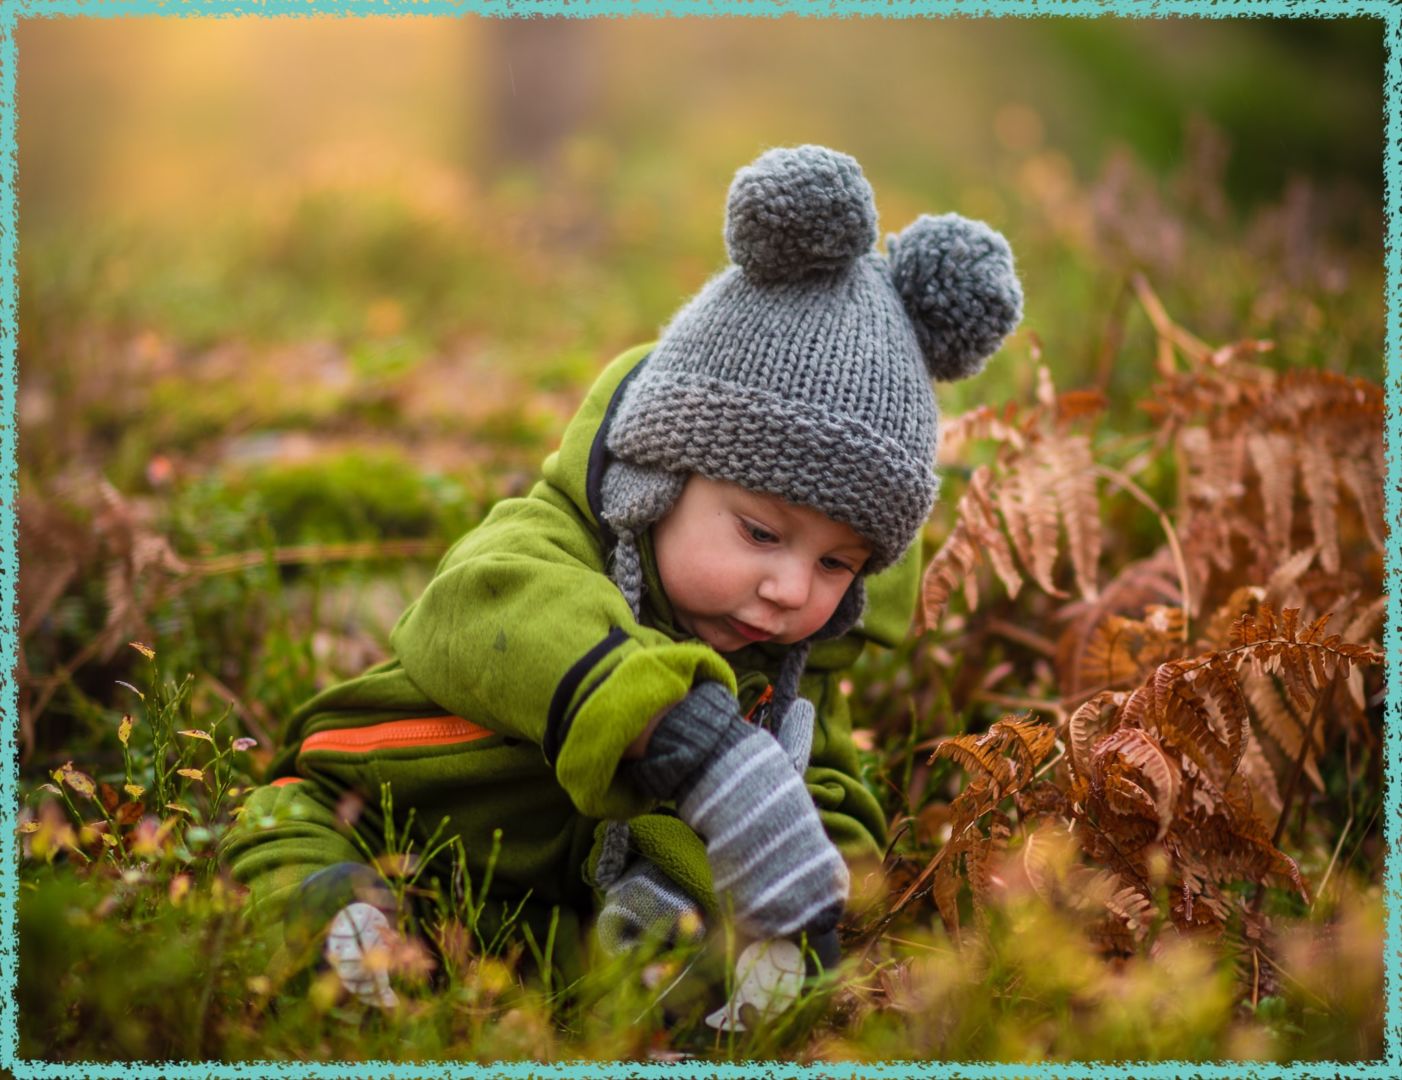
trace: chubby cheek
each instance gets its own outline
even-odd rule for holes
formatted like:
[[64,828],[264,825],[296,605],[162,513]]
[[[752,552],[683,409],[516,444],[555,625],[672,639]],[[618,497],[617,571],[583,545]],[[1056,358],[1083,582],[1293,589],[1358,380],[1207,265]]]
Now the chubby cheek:
[[797,624],[791,632],[794,641],[807,637],[821,629],[832,616],[846,591],[845,587],[834,589],[826,589],[816,594],[811,602],[804,609]]
[[659,555],[658,568],[664,589],[674,606],[689,614],[700,615],[728,613],[740,589],[740,578],[731,562],[718,556],[712,548],[692,552],[686,557],[665,558]]

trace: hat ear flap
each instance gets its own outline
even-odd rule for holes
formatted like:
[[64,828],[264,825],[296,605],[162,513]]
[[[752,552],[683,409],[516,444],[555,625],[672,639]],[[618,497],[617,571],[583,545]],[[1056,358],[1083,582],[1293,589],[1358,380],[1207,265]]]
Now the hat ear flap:
[[909,317],[931,376],[939,381],[951,381],[977,374],[1021,319],[1023,296],[1007,240],[989,225],[950,213],[937,217],[924,214],[898,235],[888,237],[888,257],[893,281]]
[[865,610],[866,602],[865,575],[855,578],[839,602],[837,607],[825,625],[811,636],[811,640],[816,642],[838,638],[849,632],[856,626]]

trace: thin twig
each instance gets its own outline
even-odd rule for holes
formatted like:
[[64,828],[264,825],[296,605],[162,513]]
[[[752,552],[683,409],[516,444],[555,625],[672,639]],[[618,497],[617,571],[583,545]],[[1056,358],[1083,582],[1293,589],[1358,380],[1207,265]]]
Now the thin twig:
[[251,708],[245,705],[235,692],[215,676],[206,671],[200,673],[202,678],[215,693],[224,698],[243,723],[246,730],[258,740],[260,745],[270,749],[276,745],[276,741],[266,728],[255,716]]
[[974,702],[983,702],[1021,710],[1036,711],[1049,713],[1059,718],[1064,718],[1064,710],[1058,701],[1042,701],[1035,699],[999,693],[987,690],[979,690],[971,693],[970,700]]
[[287,546],[265,551],[260,550],[239,552],[192,561],[190,565],[192,576],[197,579],[254,568],[271,562],[277,565],[296,565],[376,559],[438,557],[447,549],[441,541],[417,539],[385,540]]
[[1324,876],[1316,890],[1314,898],[1310,905],[1309,912],[1313,913],[1315,907],[1323,895],[1331,877],[1345,840],[1352,826],[1354,818],[1351,812],[1336,843]]
[[1002,619],[992,618],[982,624],[987,630],[1026,646],[1043,655],[1054,658],[1057,654],[1057,646],[1047,638],[1032,631]]
[[1165,534],[1180,581],[1183,617],[1182,640],[1187,642],[1191,605],[1191,588],[1185,559],[1174,526],[1166,513],[1147,492],[1123,472],[1103,465],[1092,465],[1091,470],[1104,479],[1117,485],[1156,515]]
[[1214,351],[1207,344],[1173,321],[1142,273],[1135,273],[1130,281],[1160,340],[1175,345],[1188,355],[1200,361],[1210,357]]

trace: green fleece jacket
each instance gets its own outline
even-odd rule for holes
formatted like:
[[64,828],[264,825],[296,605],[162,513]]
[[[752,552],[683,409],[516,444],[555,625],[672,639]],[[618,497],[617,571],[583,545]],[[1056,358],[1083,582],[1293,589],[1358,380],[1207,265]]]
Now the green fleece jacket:
[[[594,899],[585,871],[600,819],[629,819],[633,843],[709,909],[714,905],[703,842],[682,823],[653,804],[617,772],[622,753],[654,716],[674,705],[700,680],[719,681],[736,693],[747,711],[777,674],[786,647],[764,643],[724,656],[676,628],[645,537],[641,546],[647,583],[642,621],[638,621],[605,569],[612,539],[598,518],[599,488],[608,457],[603,434],[626,379],[648,355],[642,346],[618,357],[599,377],[528,496],[503,500],[446,554],[424,593],[405,612],[391,633],[392,659],[319,694],[290,717],[266,787],[254,790],[224,849],[234,876],[250,888],[254,913],[272,921],[305,876],[331,863],[365,858],[350,829],[375,852],[383,845],[380,785],[390,784],[398,828],[412,806],[419,840],[446,818],[445,835],[461,837],[474,880],[481,883],[497,828],[502,834],[490,892],[506,900],[530,894],[535,904],[588,911]],[[848,858],[880,855],[884,815],[861,781],[840,679],[868,641],[890,646],[904,637],[914,608],[919,554],[913,551],[900,563],[868,581],[868,608],[857,630],[814,648],[799,690],[818,710],[807,784],[830,836]]]

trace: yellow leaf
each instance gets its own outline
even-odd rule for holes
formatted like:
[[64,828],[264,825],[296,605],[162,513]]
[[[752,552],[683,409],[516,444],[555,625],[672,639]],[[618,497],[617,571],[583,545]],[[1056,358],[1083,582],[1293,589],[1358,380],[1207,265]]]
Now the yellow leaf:
[[[188,816],[193,816],[187,808],[175,803],[167,803],[164,807],[185,814]],[[176,819],[171,819],[171,821],[166,823],[167,825],[172,823]]]
[[66,763],[58,771],[56,778],[60,779],[75,791],[89,799],[94,797],[96,790],[95,784],[91,777],[74,768],[71,761]]
[[203,781],[204,775],[202,770],[195,768],[185,768],[176,770],[179,775],[183,776],[196,781]]
[[146,790],[143,786],[129,783],[124,785],[125,792],[133,799],[140,799]]
[[201,739],[212,744],[213,740],[207,732],[197,729],[188,729],[186,730],[179,730],[177,734],[188,737]]
[[149,660],[154,658],[156,654],[154,649],[143,643],[137,641],[133,641],[128,643],[130,647],[134,648]]
[[118,727],[118,736],[119,740],[124,747],[128,745],[130,736],[133,726],[133,721],[131,715],[124,715]]
[[116,837],[109,833],[102,833],[101,836],[102,842],[109,848],[115,848],[118,842]]
[[35,832],[40,828],[40,822],[31,820],[23,823],[18,827],[18,832],[22,834],[31,834]]

